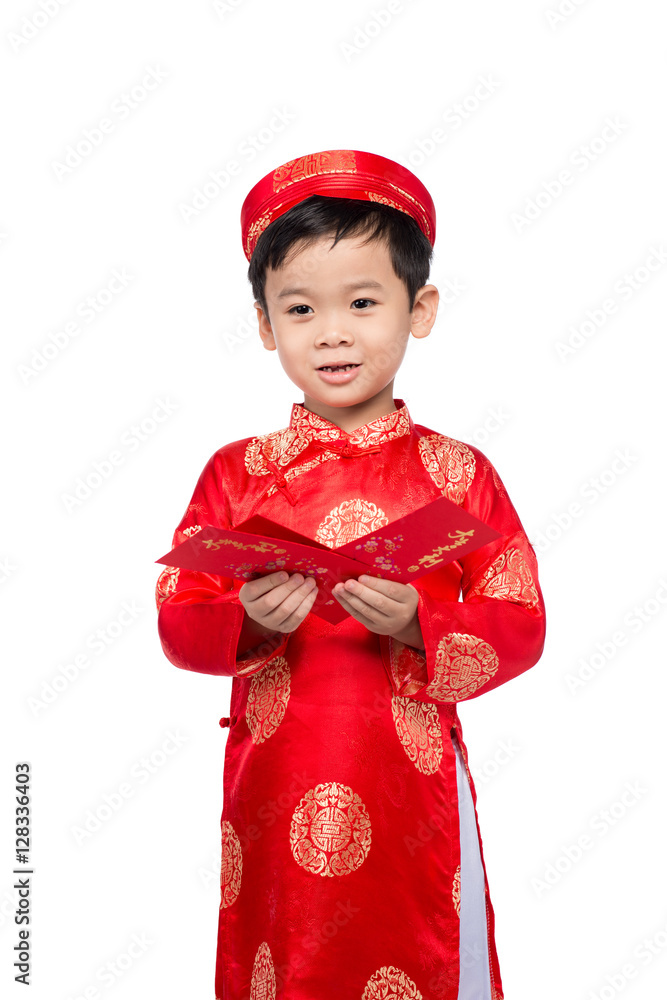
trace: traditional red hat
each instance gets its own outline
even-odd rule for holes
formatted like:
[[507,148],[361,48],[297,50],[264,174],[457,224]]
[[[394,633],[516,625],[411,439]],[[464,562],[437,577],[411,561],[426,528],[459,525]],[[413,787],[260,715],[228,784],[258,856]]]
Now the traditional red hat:
[[259,181],[250,191],[244,201],[241,212],[242,241],[246,258],[250,260],[259,236],[269,224],[296,204],[314,194],[379,202],[400,210],[411,216],[433,246],[435,239],[435,209],[431,196],[420,180],[409,170],[400,164],[381,155],[355,150],[327,150],[296,158],[276,168]]

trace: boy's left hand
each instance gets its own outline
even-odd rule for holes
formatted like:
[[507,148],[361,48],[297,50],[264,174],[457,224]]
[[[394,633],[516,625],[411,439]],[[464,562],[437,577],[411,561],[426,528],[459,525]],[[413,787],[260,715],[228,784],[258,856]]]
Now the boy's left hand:
[[418,600],[418,592],[412,585],[370,576],[362,575],[357,580],[351,579],[335,585],[332,592],[341,605],[357,620],[372,632],[383,635],[389,635],[417,648],[423,648],[423,640],[417,614]]

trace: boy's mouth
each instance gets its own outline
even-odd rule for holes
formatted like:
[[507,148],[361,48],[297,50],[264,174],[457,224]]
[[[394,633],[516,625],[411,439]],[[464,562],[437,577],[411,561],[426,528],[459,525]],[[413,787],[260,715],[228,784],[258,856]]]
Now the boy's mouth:
[[359,364],[353,363],[349,363],[342,365],[330,365],[320,366],[317,370],[325,371],[329,371],[350,370],[348,369],[359,367]]

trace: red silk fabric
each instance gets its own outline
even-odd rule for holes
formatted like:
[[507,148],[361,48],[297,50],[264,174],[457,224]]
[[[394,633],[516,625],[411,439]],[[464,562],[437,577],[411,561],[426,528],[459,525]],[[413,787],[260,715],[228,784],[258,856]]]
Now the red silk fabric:
[[315,194],[379,202],[400,210],[413,217],[432,246],[435,240],[435,208],[428,190],[412,172],[400,164],[381,155],[355,150],[329,150],[306,155],[292,160],[276,168],[259,181],[248,194],[243,204],[241,214],[242,242],[246,258],[250,260],[259,236],[269,224],[296,204]]
[[[396,410],[348,433],[295,402],[287,428],[224,445],[207,462],[172,542],[177,544],[209,524],[231,528],[257,512],[326,544],[356,538],[444,495],[500,531],[501,538],[416,581],[423,651],[370,631],[350,616],[335,626],[310,613],[297,629],[251,649],[240,648],[245,612],[238,593],[243,582],[167,567],[159,577],[157,592],[159,634],[166,657],[180,669],[233,677],[223,775],[222,858],[215,996],[221,1000],[308,1000],[400,998],[404,1000],[457,1000],[460,974],[461,852],[455,745],[461,746],[473,802],[476,798],[456,703],[481,696],[535,665],[544,647],[545,616],[534,551],[495,468],[479,449],[414,423],[402,399],[395,399]],[[494,912],[483,868],[489,967],[485,993],[494,1000],[504,997],[494,936]]]

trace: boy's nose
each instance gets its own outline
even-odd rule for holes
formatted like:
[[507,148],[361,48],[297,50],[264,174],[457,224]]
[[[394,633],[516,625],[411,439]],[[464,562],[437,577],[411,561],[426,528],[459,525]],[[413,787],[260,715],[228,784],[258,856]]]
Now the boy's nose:
[[353,341],[353,335],[345,322],[339,319],[335,319],[329,320],[323,319],[316,336],[316,343],[324,345],[334,346],[343,343],[349,343]]

